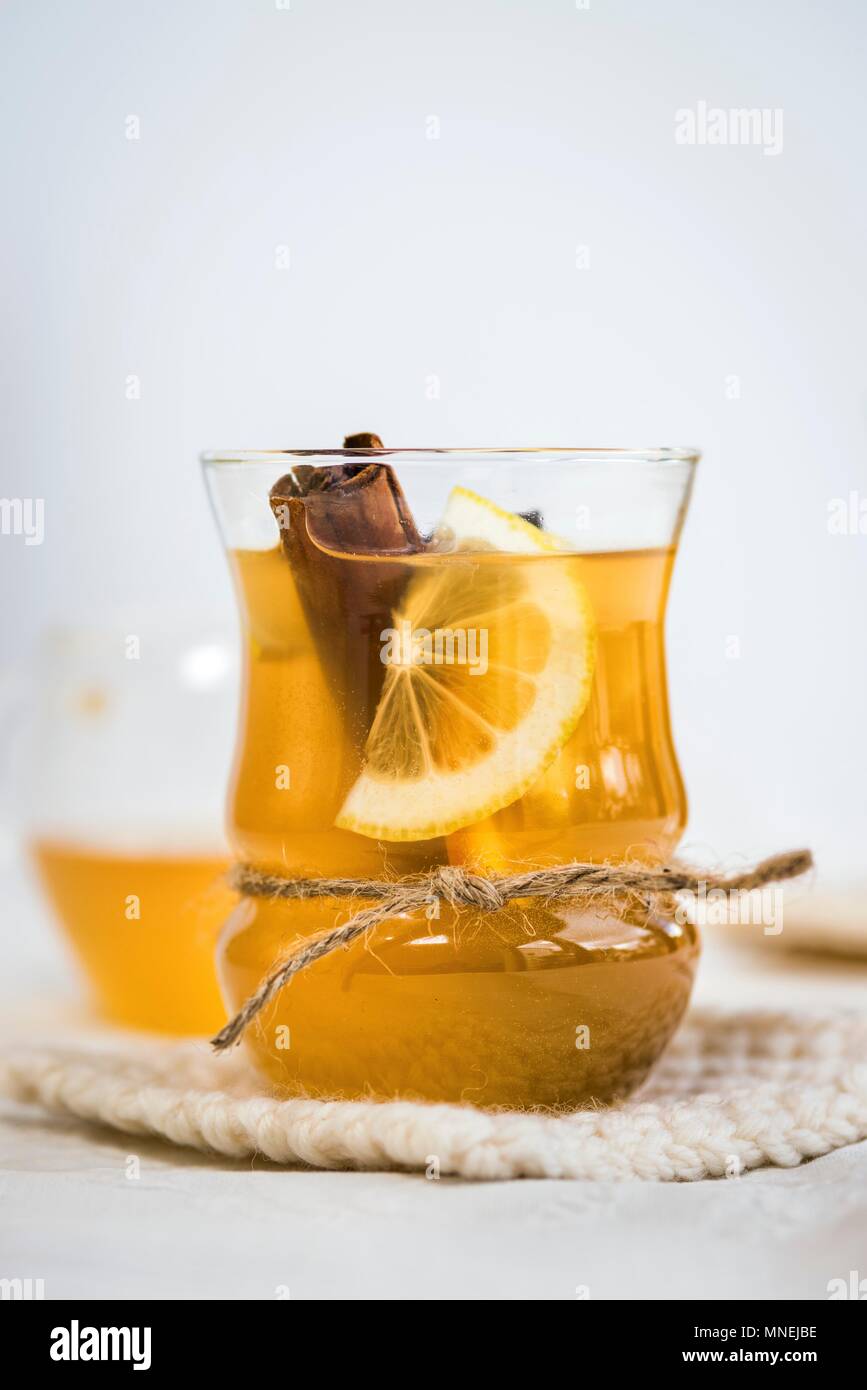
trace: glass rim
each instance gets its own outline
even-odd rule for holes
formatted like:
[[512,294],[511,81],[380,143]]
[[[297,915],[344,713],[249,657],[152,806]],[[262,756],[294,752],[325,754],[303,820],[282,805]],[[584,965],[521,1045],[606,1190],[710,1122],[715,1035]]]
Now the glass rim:
[[199,456],[202,465],[214,466],[265,463],[275,463],[281,460],[385,458],[404,458],[409,461],[422,462],[431,457],[485,459],[527,457],[542,463],[547,459],[553,462],[636,462],[660,464],[697,464],[701,457],[700,449],[690,446],[657,446],[649,448],[624,447],[508,446],[495,447],[491,446],[449,447],[430,446],[426,447],[397,447],[372,450],[363,448],[290,449],[218,449],[202,451]]

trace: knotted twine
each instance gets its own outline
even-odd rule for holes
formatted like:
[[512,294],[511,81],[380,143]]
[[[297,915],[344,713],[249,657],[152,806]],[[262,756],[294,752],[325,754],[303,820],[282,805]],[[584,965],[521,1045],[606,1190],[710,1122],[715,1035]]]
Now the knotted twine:
[[230,875],[231,887],[244,896],[274,899],[361,898],[374,900],[374,905],[353,914],[345,924],[301,941],[273,969],[235,1015],[210,1042],[217,1053],[231,1047],[276,993],[286,987],[295,975],[338,948],[344,948],[391,917],[443,902],[455,908],[468,907],[487,913],[498,911],[515,899],[587,899],[604,895],[644,897],[650,912],[654,901],[682,892],[700,894],[715,890],[747,892],[802,875],[814,865],[809,850],[797,850],[769,857],[748,870],[729,875],[712,875],[675,863],[656,868],[579,862],[512,875],[483,875],[459,866],[439,866],[428,872],[387,880],[334,877],[292,879],[263,873],[248,865],[237,865]]

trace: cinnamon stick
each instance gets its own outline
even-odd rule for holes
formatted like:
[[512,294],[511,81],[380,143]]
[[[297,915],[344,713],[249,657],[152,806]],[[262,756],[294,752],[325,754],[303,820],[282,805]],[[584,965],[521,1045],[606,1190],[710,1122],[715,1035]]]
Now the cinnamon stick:
[[[376,434],[348,435],[343,445],[360,455],[326,468],[300,464],[274,484],[269,500],[281,531],[281,541],[324,669],[333,686],[354,745],[360,755],[379,698],[385,669],[380,659],[380,633],[390,625],[409,572],[397,561],[424,548],[403,491],[390,464],[373,461],[384,445]],[[356,769],[347,769],[348,779]]]

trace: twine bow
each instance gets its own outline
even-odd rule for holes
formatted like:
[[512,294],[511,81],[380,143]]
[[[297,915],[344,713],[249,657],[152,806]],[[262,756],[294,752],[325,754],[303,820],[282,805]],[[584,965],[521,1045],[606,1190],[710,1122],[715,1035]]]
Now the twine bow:
[[730,875],[712,875],[675,863],[657,868],[630,865],[594,864],[581,862],[514,875],[482,875],[458,866],[439,866],[428,872],[392,880],[341,878],[291,878],[261,873],[250,866],[238,865],[231,874],[231,884],[241,895],[274,899],[355,898],[374,899],[374,905],[355,912],[345,924],[301,941],[276,966],[210,1044],[218,1053],[233,1045],[275,994],[284,988],[293,976],[339,948],[347,946],[389,918],[442,902],[456,908],[467,907],[494,913],[518,898],[585,899],[601,894],[638,895],[651,899],[680,892],[749,891],[802,875],[814,865],[810,850],[800,850],[769,857],[750,869]]

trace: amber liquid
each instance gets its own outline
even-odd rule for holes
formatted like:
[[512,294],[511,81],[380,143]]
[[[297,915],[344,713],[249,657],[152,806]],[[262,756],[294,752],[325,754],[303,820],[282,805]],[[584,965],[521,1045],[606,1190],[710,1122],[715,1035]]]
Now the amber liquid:
[[[522,902],[494,915],[419,914],[385,923],[369,941],[326,958],[302,974],[261,1014],[251,1030],[254,1052],[273,1079],[315,1094],[401,1096],[515,1106],[570,1106],[624,1094],[642,1080],[679,1020],[688,998],[697,947],[692,929],[649,917],[636,904],[596,912]],[[245,699],[231,802],[232,847],[244,861],[291,875],[404,873],[451,861],[495,869],[545,866],[577,859],[658,861],[670,854],[685,824],[686,805],[669,729],[662,624],[673,559],[672,550],[576,556],[479,554],[474,559],[485,574],[510,583],[523,566],[577,566],[595,615],[598,647],[590,701],[574,733],[521,800],[445,838],[414,843],[378,841],[334,827],[334,820],[365,756],[352,719],[325,673],[321,654],[330,634],[315,631],[300,602],[286,557],[278,550],[234,553],[233,564],[248,631]],[[248,899],[235,913],[221,946],[221,975],[230,1008],[246,999],[290,942],[346,918],[348,906],[330,901],[289,905]],[[399,562],[408,574],[449,562],[449,557],[426,554]],[[378,645],[368,614],[350,617]],[[345,557],[347,567],[369,563],[360,557]]]
[[199,856],[131,855],[52,841],[36,841],[32,853],[46,893],[95,992],[100,1011],[114,1022],[176,1034],[213,1033],[226,1018],[213,965],[218,934],[237,899],[225,885],[226,862],[218,857]]

